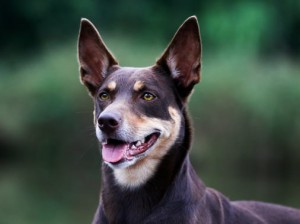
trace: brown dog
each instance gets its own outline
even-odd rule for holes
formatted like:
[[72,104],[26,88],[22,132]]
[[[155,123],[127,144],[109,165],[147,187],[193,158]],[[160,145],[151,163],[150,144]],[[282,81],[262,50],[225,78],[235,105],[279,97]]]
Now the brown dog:
[[154,66],[143,68],[136,68],[120,67],[115,59],[106,47],[95,27],[86,19],[81,20],[78,49],[80,67],[81,81],[88,89],[94,101],[94,119],[97,137],[102,146],[103,169],[102,176],[102,189],[100,203],[92,223],[131,224],[163,224],[167,223],[224,224],[300,224],[300,210],[259,202],[231,202],[220,193],[205,186],[199,178],[191,165],[188,154],[191,143],[191,128],[186,109],[186,104],[195,84],[200,81],[201,55],[201,41],[196,17],[189,17],[179,29],[169,45]]

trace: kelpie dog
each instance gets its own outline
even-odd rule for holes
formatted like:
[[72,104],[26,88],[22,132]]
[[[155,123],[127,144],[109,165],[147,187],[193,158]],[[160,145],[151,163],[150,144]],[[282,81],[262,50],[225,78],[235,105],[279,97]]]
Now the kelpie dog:
[[183,23],[162,55],[153,66],[142,68],[121,67],[105,45],[95,27],[87,19],[82,19],[79,37],[78,52],[81,80],[88,90],[94,101],[94,120],[97,138],[102,145],[102,189],[99,206],[95,215],[93,223],[129,224],[163,224],[167,223],[220,224],[300,224],[300,210],[259,202],[231,202],[224,196],[215,190],[206,187],[198,177],[189,160],[189,151],[191,144],[191,127],[186,108],[188,100],[194,85],[200,81],[201,55],[201,43],[198,23],[196,17],[190,17]]

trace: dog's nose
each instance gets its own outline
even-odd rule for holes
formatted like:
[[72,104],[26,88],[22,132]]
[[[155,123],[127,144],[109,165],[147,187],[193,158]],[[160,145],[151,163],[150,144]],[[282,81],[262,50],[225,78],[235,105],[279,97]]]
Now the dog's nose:
[[121,121],[121,116],[118,114],[112,113],[108,113],[110,114],[104,114],[100,115],[99,119],[98,120],[98,124],[100,129],[105,132],[112,132],[116,130],[120,125]]

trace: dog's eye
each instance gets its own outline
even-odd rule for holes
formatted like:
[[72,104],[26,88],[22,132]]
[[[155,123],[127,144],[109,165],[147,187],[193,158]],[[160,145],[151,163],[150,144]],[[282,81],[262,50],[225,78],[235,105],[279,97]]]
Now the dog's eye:
[[110,98],[109,94],[106,92],[101,92],[99,95],[100,100],[105,101],[109,100]]
[[142,99],[146,101],[151,101],[155,99],[156,97],[156,96],[150,93],[147,92],[142,95]]

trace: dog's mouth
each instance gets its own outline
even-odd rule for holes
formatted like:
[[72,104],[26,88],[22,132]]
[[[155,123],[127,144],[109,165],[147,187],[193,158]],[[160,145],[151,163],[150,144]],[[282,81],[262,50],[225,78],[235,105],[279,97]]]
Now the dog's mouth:
[[156,132],[145,137],[144,139],[136,141],[129,143],[121,140],[111,139],[107,139],[107,143],[102,143],[102,157],[104,161],[112,164],[116,164],[131,160],[137,157],[140,157],[156,143],[160,135],[160,133]]

